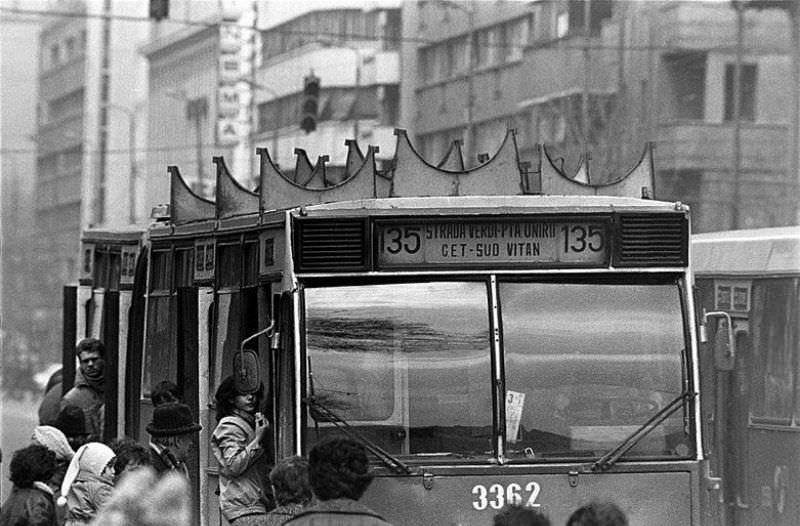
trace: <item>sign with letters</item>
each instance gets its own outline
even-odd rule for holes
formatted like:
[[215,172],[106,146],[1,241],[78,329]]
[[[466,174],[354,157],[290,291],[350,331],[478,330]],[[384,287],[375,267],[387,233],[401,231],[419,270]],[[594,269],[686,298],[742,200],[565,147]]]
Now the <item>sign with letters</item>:
[[380,268],[471,267],[488,265],[499,266],[540,266],[545,267],[570,266],[600,266],[608,261],[609,243],[606,223],[582,218],[574,221],[549,221],[527,218],[523,219],[447,221],[408,221],[376,222],[377,250],[377,263]]

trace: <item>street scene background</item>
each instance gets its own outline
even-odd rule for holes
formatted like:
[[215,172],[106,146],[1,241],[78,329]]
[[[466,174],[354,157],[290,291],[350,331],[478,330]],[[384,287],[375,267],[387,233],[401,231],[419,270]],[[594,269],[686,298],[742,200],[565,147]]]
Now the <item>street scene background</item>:
[[[459,141],[465,169],[479,164],[498,150],[507,129],[513,129],[521,157],[536,172],[541,145],[567,176],[596,184],[616,180],[636,164],[649,141],[655,144],[656,198],[690,205],[694,232],[797,225],[800,181],[800,15],[795,1],[513,0],[328,1],[200,0],[0,0],[0,87],[2,235],[1,325],[2,499],[10,488],[6,466],[13,450],[28,441],[47,379],[63,360],[61,301],[63,285],[76,284],[81,277],[80,232],[86,228],[144,228],[151,220],[151,210],[169,201],[168,165],[176,165],[198,195],[215,198],[213,156],[223,156],[236,180],[249,189],[257,182],[256,147],[264,147],[286,175],[300,172],[302,148],[312,163],[325,162],[330,186],[347,173],[345,140],[355,138],[363,152],[368,145],[379,145],[378,166],[386,168],[395,151],[394,128],[406,128],[416,149],[433,165],[444,163],[454,141]],[[313,111],[306,106],[310,85],[316,86]]]

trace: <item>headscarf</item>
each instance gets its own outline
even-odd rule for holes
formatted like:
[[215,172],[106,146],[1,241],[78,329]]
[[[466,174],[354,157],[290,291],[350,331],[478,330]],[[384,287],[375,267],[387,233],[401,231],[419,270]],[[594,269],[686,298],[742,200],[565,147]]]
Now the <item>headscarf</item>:
[[108,464],[115,458],[115,454],[112,449],[104,444],[97,442],[90,442],[80,447],[73,457],[68,467],[63,481],[61,487],[61,495],[58,499],[58,504],[62,506],[66,505],[66,496],[69,492],[74,481],[80,473],[88,473],[101,478],[103,471]]
[[44,425],[35,427],[32,436],[32,443],[44,446],[55,454],[58,460],[69,461],[73,458],[74,453],[69,444],[68,440],[61,430],[51,426]]

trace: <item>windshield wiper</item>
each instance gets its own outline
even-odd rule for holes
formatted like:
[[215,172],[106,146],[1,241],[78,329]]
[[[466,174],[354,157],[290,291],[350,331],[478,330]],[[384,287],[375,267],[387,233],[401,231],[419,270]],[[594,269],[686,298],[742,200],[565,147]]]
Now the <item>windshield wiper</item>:
[[696,395],[686,390],[678,396],[648,419],[615,448],[609,451],[591,465],[590,470],[594,472],[599,471],[605,471],[609,469],[626,453],[632,448],[645,436]]
[[321,403],[313,396],[301,399],[311,410],[312,416],[317,423],[317,418],[314,414],[315,412],[325,420],[332,423],[346,434],[350,438],[362,444],[368,450],[372,453],[386,466],[399,474],[413,474],[411,468],[388,452],[383,449],[359,433],[348,423],[342,418]]

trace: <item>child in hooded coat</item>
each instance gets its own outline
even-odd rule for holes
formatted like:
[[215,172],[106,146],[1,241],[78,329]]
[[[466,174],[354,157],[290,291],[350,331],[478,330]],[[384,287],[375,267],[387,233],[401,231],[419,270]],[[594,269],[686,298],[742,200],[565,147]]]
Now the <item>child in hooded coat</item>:
[[61,496],[58,500],[58,505],[67,507],[65,526],[78,526],[88,524],[111,495],[113,488],[115,453],[103,443],[91,442],[80,447],[71,461],[61,487]]

